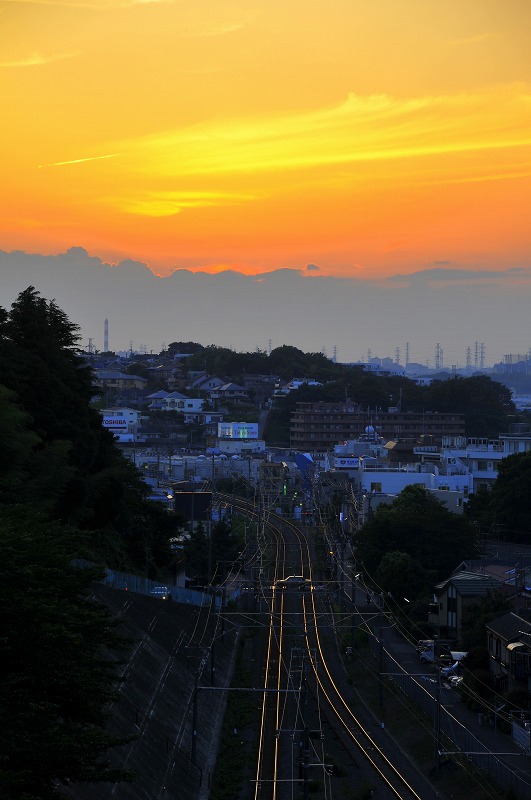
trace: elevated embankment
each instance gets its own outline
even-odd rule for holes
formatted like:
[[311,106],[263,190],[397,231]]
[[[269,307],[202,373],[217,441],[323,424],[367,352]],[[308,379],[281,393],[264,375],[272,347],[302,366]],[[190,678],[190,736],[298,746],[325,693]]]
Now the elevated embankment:
[[194,800],[206,797],[217,750],[217,739],[227,695],[221,691],[199,691],[197,705],[196,764],[191,761],[192,741],[193,698],[196,685],[211,685],[214,666],[215,686],[229,686],[238,630],[228,627],[223,634],[219,614],[209,606],[201,608],[169,602],[95,584],[93,588],[94,599],[103,602],[120,621],[119,633],[134,640],[119,673],[125,678],[119,689],[119,698],[109,706],[109,731],[118,736],[135,737],[131,742],[109,751],[109,759],[113,766],[132,769],[137,776],[133,783],[76,784],[63,790],[64,796],[73,800]]

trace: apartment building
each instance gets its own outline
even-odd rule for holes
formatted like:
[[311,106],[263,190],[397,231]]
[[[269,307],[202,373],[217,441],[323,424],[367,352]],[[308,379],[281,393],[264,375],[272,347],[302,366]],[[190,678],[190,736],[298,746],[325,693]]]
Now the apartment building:
[[358,438],[370,428],[385,440],[398,439],[418,439],[429,436],[432,444],[441,444],[443,437],[454,436],[464,436],[465,432],[464,416],[456,413],[419,412],[410,412],[394,409],[386,411],[375,411],[369,412],[352,403],[343,404],[320,402],[316,403],[297,403],[296,411],[292,413],[290,424],[290,442],[291,448],[303,451],[323,453],[333,450],[335,444],[345,440]]

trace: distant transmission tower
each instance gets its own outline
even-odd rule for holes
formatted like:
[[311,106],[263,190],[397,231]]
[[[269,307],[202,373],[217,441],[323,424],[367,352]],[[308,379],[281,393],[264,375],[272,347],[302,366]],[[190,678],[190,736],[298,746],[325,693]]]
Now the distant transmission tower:
[[395,363],[398,365],[400,365],[400,348],[398,345],[395,350]]
[[439,343],[437,343],[435,349],[435,369],[439,371],[442,367],[442,349]]
[[109,352],[109,326],[108,319],[105,319],[104,324],[104,352]]
[[88,352],[90,355],[93,351],[93,338],[89,338],[88,341]]
[[368,349],[367,352],[367,362],[370,363],[371,359],[372,353],[371,349]]
[[321,351],[322,355],[326,358],[327,356],[327,351],[326,346],[323,345]]
[[472,365],[471,352],[471,348],[468,346],[466,349],[466,370],[470,372]]
[[480,369],[484,370],[485,364],[486,351],[485,344],[481,342],[480,347],[480,353],[479,357],[480,361]]
[[268,341],[268,353],[270,356],[272,349],[272,341],[270,338]]
[[333,348],[333,354],[332,359],[333,363],[337,363],[337,356],[338,350],[337,345],[334,345]]
[[405,366],[407,367],[409,363],[410,359],[410,346],[409,342],[406,342],[406,347],[405,362]]
[[479,365],[479,343],[476,341],[474,345],[474,368],[477,369]]

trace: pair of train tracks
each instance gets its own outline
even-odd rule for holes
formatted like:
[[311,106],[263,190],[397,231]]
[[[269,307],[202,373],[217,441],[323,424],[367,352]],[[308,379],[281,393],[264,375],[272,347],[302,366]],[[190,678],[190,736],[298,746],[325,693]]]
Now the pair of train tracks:
[[[404,762],[378,743],[367,722],[354,715],[349,704],[352,687],[345,688],[345,675],[331,631],[333,623],[328,596],[322,585],[313,579],[311,549],[306,532],[296,525],[271,513],[264,518],[262,511],[258,532],[257,554],[267,551],[270,568],[258,570],[260,579],[255,586],[267,619],[267,647],[262,675],[260,723],[253,800],[291,800],[298,797],[308,798],[310,785],[313,797],[333,798],[333,764],[327,763],[325,723],[333,730],[349,759],[353,785],[364,782],[373,786],[382,800],[426,800],[435,794],[420,775],[404,769]],[[309,713],[307,700],[311,696],[320,713],[318,717]],[[255,510],[244,504],[239,513],[256,514]],[[419,788],[413,785],[418,777]]]

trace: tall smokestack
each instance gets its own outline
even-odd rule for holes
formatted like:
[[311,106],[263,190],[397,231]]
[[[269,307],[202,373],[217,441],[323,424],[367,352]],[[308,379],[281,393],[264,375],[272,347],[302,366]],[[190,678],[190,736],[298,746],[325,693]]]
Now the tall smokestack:
[[105,319],[104,324],[104,352],[109,352],[109,348],[108,327],[108,319]]

